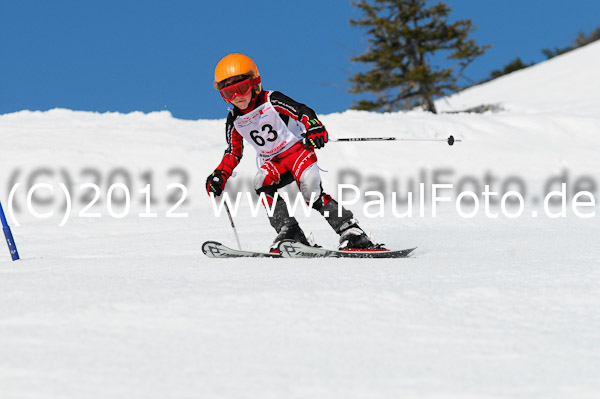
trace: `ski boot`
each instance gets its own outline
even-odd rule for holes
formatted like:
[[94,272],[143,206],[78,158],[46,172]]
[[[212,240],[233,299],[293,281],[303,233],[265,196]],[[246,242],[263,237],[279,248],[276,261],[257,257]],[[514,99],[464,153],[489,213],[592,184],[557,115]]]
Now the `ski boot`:
[[278,247],[281,241],[286,240],[291,240],[307,245],[312,246],[309,242],[304,233],[298,224],[293,224],[295,225],[283,226],[279,232],[270,248],[270,253],[278,253]]
[[338,249],[343,251],[362,250],[374,250],[372,251],[380,250],[385,251],[386,249],[383,244],[376,243],[359,227],[356,219],[348,220],[345,225],[341,227],[340,232],[339,246]]
[[338,249],[347,251],[358,250],[386,250],[383,244],[375,244],[358,225],[357,221],[353,216],[352,212],[342,207],[341,210],[337,201],[333,200],[330,196],[326,195],[328,201],[324,204],[319,204],[315,208],[324,216],[330,225],[340,236],[339,245]]
[[299,225],[295,218],[289,215],[287,208],[283,199],[280,196],[277,200],[273,214],[269,219],[270,223],[277,233],[277,235],[270,248],[270,253],[278,253],[278,246],[281,241],[287,239],[296,241],[306,245],[311,245]]

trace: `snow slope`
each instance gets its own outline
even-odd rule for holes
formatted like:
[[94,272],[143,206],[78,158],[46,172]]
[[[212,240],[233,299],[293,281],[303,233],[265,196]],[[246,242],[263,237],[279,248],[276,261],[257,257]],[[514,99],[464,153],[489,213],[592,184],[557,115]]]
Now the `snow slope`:
[[[339,182],[355,182],[363,190],[404,193],[420,181],[429,187],[433,178],[477,191],[488,181],[496,191],[521,190],[527,203],[521,218],[461,218],[450,204],[440,204],[438,217],[432,217],[429,202],[425,217],[395,218],[367,218],[364,199],[350,206],[365,228],[390,247],[419,246],[415,258],[400,260],[211,260],[199,250],[203,240],[214,239],[233,246],[235,242],[226,216],[215,217],[202,185],[223,154],[223,121],[181,121],[166,112],[121,114],[57,110],[0,115],[2,151],[0,198],[6,209],[10,188],[20,182],[14,202],[18,228],[13,221],[13,232],[23,259],[13,263],[0,247],[0,398],[242,398],[365,398],[411,397],[426,398],[594,398],[600,390],[600,290],[600,258],[598,218],[581,219],[568,210],[566,218],[553,219],[543,215],[543,194],[567,179],[570,195],[585,188],[597,194],[600,165],[596,152],[600,145],[600,80],[587,78],[598,68],[600,45],[595,44],[437,102],[451,109],[500,102],[506,111],[482,114],[430,114],[415,112],[383,115],[352,111],[321,117],[333,137],[384,136],[443,139],[452,134],[463,141],[450,148],[444,142],[331,143],[318,152],[326,190],[334,193]],[[264,250],[274,237],[264,213],[253,219],[248,206],[241,206],[236,221],[244,248]],[[127,183],[134,203],[122,220],[109,216],[106,195],[110,183]],[[249,147],[229,190],[247,192],[255,170],[253,151]],[[319,215],[298,218],[322,245],[335,245],[336,237]],[[56,211],[50,219],[39,219],[26,212],[26,188],[37,182],[49,182],[56,191],[42,190],[32,201],[37,212]],[[100,212],[101,218],[84,218],[77,215],[92,199],[78,185],[91,182],[99,184],[103,195],[90,212]],[[70,185],[76,210],[64,227],[59,227],[64,202],[58,183]],[[178,181],[188,188],[187,202],[175,211],[188,213],[187,217],[166,217],[166,212],[182,192],[165,186]],[[152,182],[154,218],[143,218],[144,196],[137,191]]]
[[488,83],[468,89],[455,95],[437,102],[441,110],[446,111],[465,109],[479,105],[484,101],[487,103],[500,104],[505,108],[513,111],[557,113],[564,113],[596,116],[598,112],[598,70],[600,70],[600,40],[563,55],[501,77]]

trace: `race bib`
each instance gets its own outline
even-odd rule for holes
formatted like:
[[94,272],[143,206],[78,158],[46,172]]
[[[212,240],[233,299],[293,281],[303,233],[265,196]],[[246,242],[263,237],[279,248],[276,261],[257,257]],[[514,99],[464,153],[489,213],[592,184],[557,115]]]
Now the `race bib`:
[[271,103],[267,102],[251,112],[237,118],[234,122],[235,128],[240,135],[256,149],[258,158],[260,159],[261,163],[278,155],[286,150],[302,139],[295,135],[283,121]]

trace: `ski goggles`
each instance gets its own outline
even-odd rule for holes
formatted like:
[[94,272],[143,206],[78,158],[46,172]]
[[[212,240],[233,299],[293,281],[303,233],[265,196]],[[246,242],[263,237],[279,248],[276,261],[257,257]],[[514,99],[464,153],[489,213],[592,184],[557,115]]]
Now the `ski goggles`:
[[249,94],[253,87],[261,83],[261,77],[257,77],[253,79],[248,79],[229,86],[223,88],[219,90],[222,97],[227,101],[231,101],[237,96],[243,97]]

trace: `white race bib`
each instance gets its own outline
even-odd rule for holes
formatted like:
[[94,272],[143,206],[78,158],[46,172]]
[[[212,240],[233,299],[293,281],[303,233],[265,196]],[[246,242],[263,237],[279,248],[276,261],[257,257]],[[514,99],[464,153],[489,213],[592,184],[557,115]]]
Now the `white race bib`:
[[271,103],[268,101],[249,113],[238,117],[234,120],[234,126],[238,133],[256,149],[259,160],[261,164],[265,161],[270,159],[280,154],[302,139],[299,134],[295,135],[288,127],[281,118],[279,114]]

